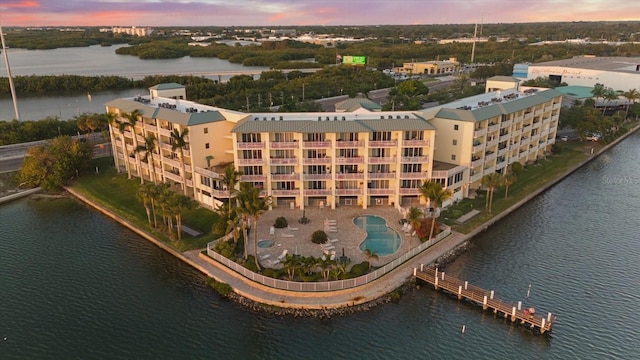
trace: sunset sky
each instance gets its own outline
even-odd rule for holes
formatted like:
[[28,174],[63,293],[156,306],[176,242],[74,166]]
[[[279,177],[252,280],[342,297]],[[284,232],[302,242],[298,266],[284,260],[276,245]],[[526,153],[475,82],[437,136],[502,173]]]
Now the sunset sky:
[[3,27],[16,26],[225,26],[233,25],[242,26],[357,25],[479,23],[481,19],[485,23],[542,22],[563,21],[613,21],[640,20],[640,4],[635,0],[443,0],[216,0],[0,0],[0,23]]

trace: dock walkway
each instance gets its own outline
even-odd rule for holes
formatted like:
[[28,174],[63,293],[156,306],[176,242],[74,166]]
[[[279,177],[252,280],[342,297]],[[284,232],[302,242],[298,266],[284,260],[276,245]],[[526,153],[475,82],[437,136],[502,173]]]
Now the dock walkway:
[[457,296],[459,300],[466,299],[482,306],[483,310],[492,309],[495,314],[502,314],[506,318],[510,318],[512,322],[517,322],[532,329],[539,329],[540,333],[543,334],[551,330],[556,318],[553,314],[548,313],[546,318],[535,314],[531,309],[522,309],[519,301],[517,306],[512,305],[494,297],[494,292],[483,289],[448,275],[446,277],[444,272],[439,272],[437,268],[428,268],[414,269],[414,277],[435,286],[435,290],[440,289]]

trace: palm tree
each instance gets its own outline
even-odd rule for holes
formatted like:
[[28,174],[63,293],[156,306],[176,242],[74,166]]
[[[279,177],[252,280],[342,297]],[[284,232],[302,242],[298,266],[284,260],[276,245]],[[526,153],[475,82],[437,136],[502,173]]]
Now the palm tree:
[[149,225],[151,226],[152,225],[151,216],[151,209],[152,197],[151,190],[149,186],[143,186],[145,185],[138,187],[137,194],[138,198],[142,201],[144,207],[147,215]]
[[432,182],[431,184],[427,185],[425,190],[431,207],[433,208],[432,217],[432,221],[429,238],[430,240],[433,236],[438,210],[441,208],[443,203],[448,200],[452,197],[452,193],[450,189],[443,188],[441,184],[437,182]]
[[591,93],[596,100],[596,105],[599,98],[603,98],[605,93],[605,88],[603,84],[597,83],[596,83],[591,91]]
[[232,208],[232,195],[236,193],[236,186],[239,181],[239,177],[241,176],[241,172],[238,171],[230,164],[224,169],[224,173],[221,179],[222,184],[227,188],[229,201],[228,212],[227,217],[229,218],[231,214]]
[[[143,152],[144,154],[142,161],[147,163],[150,167],[150,177],[153,183],[156,184],[155,171],[155,167],[153,155],[157,147],[156,142],[155,134],[151,133],[144,138],[144,144],[138,145],[134,151],[137,153]],[[141,184],[145,183],[144,182],[143,176],[141,176]]]
[[301,259],[298,257],[287,254],[283,262],[283,266],[285,270],[287,273],[289,280],[293,280],[296,272],[301,269],[301,264],[302,266]]
[[373,251],[367,248],[364,251],[364,253],[366,257],[369,262],[369,271],[371,270],[372,266],[371,262],[369,260],[373,259],[374,260],[378,260],[379,258],[379,257],[376,251]]
[[328,281],[331,269],[335,263],[335,261],[334,260],[330,260],[330,257],[325,256],[317,259],[316,265],[320,270],[325,281]]
[[631,89],[627,91],[622,93],[622,96],[627,99],[626,110],[626,116],[624,117],[628,117],[629,110],[631,103],[637,102],[635,101],[640,99],[640,92],[639,92],[635,89]]
[[514,182],[516,178],[514,174],[508,172],[504,174],[503,177],[502,181],[505,186],[505,199],[509,198],[508,197],[508,193],[509,187]]
[[[133,142],[133,146],[135,150],[138,145],[137,140],[137,136],[135,131],[135,127],[138,121],[138,117],[142,115],[139,110],[135,109],[130,113],[123,113],[122,115],[126,120],[123,130],[126,130],[127,126],[129,128],[132,134]],[[140,163],[140,159],[135,151],[133,152],[139,177],[142,177],[141,167]],[[126,154],[126,148],[123,148],[123,150]],[[132,177],[129,171],[129,179]],[[126,161],[126,155],[125,159]]]
[[606,111],[607,107],[607,103],[608,104],[612,101],[617,100],[619,96],[617,92],[611,88],[606,88],[603,95],[604,100],[606,100],[605,105],[603,109],[602,115],[604,115]]
[[170,199],[170,207],[174,216],[176,220],[176,228],[178,241],[182,240],[181,239],[182,227],[182,215],[184,212],[195,208],[197,205],[195,201],[189,197],[185,195],[174,193]]
[[492,211],[492,207],[493,195],[495,188],[501,186],[502,182],[502,176],[496,172],[489,174],[485,175],[481,180],[482,185],[487,189],[486,208],[490,215]]
[[174,128],[170,135],[172,140],[172,152],[178,148],[181,165],[181,170],[180,168],[182,183],[182,187],[184,195],[188,194],[187,193],[186,178],[185,170],[184,149],[188,144],[186,140],[188,133],[188,128],[185,128],[180,131],[176,128]]
[[[406,217],[413,230],[416,231],[418,230],[420,222],[420,220],[424,215],[424,213],[420,208],[416,207],[410,207],[407,212]],[[410,244],[411,240],[409,240],[409,248],[411,248]]]
[[[269,208],[271,200],[270,196],[260,197],[260,189],[254,187],[248,183],[242,183],[247,185],[241,187],[242,201],[241,207],[244,214],[251,217],[253,224],[252,230],[254,238],[254,250],[256,267],[260,270],[260,267],[257,256],[257,224],[259,217],[263,215]],[[247,245],[247,239],[245,239],[245,259],[248,258]]]

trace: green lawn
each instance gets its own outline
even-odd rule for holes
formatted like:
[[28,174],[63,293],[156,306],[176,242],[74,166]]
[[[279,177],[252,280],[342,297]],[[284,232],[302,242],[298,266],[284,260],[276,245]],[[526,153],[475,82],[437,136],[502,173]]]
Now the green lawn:
[[170,240],[167,235],[149,226],[147,220],[145,208],[137,197],[136,193],[140,183],[139,179],[134,178],[128,181],[126,173],[117,174],[113,165],[113,160],[109,158],[95,159],[96,165],[100,170],[98,175],[94,171],[82,175],[78,181],[71,186],[73,188],[107,209],[130,221],[140,228],[152,234],[157,238],[180,251],[204,248],[209,241],[215,240],[220,234],[211,234],[211,228],[219,215],[205,208],[199,208],[183,214],[183,224],[204,234],[194,238],[184,234],[181,241]]

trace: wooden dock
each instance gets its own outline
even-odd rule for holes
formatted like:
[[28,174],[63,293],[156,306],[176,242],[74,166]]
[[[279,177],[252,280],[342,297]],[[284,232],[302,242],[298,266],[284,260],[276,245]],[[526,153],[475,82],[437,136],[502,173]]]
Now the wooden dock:
[[437,268],[427,268],[421,267],[421,269],[414,268],[414,276],[417,278],[434,286],[436,290],[440,289],[457,296],[459,300],[465,299],[480,305],[482,305],[483,310],[491,309],[497,315],[502,315],[506,318],[514,322],[538,331],[542,334],[551,331],[553,325],[557,317],[548,312],[546,317],[540,316],[534,312],[532,315],[530,308],[522,309],[522,302],[520,301],[515,305],[506,302],[495,297],[493,291],[489,291],[470,284],[466,281],[460,280],[448,275],[443,272],[439,272]]

